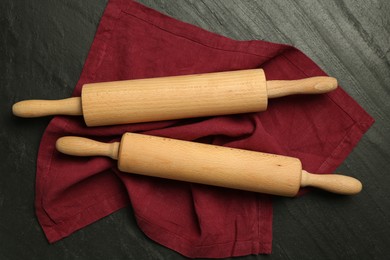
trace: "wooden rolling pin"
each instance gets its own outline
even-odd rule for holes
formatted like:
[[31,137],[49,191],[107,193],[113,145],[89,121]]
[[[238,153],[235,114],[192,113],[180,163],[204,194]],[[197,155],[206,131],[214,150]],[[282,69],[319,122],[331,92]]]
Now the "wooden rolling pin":
[[132,133],[127,133],[122,136],[121,142],[103,143],[80,137],[63,137],[57,140],[56,147],[58,151],[66,154],[80,156],[107,156],[118,160],[118,167],[120,171],[150,176],[231,188],[263,193],[285,196],[295,196],[300,187],[313,186],[335,193],[349,195],[355,194],[361,191],[362,185],[359,181],[351,177],[333,174],[312,174],[303,170],[300,160],[296,158],[212,145],[178,140]]
[[81,96],[60,100],[28,100],[15,103],[13,107],[13,114],[22,117],[37,117],[51,115],[83,115],[87,126],[96,126],[122,124],[154,121],[242,113],[264,111],[267,107],[268,98],[273,98],[295,94],[316,94],[328,92],[337,87],[337,79],[330,77],[317,77],[288,81],[266,81],[265,74],[262,69],[247,70],[167,77],[87,84],[83,85]]

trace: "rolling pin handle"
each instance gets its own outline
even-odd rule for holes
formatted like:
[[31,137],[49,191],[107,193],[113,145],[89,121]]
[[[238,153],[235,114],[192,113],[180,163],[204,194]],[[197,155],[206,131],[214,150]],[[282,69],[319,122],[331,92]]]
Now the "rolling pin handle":
[[296,94],[320,94],[329,92],[337,88],[338,84],[336,79],[332,77],[322,76],[317,76],[319,77],[314,77],[296,80],[272,80],[266,81],[268,98],[276,98]]
[[65,99],[57,100],[26,100],[15,103],[12,108],[13,114],[16,116],[27,118],[31,118],[38,117],[54,115],[83,115],[82,111],[81,98],[79,97],[74,97]]
[[119,147],[119,142],[108,143],[104,143],[92,140],[87,138],[70,136],[65,136],[67,137],[62,137],[57,140],[56,145],[56,149],[61,152],[65,154],[77,156],[106,156],[116,160],[118,159]]
[[[215,147],[208,145],[158,137],[127,133],[122,138],[121,142],[104,143],[81,137],[70,136],[59,138],[56,143],[56,149],[65,154],[79,156],[107,156],[113,159],[118,160],[121,145],[122,149],[118,166],[121,171],[171,179],[246,190],[286,196],[294,196],[299,187],[311,186],[341,195],[353,195],[358,193],[363,189],[360,181],[352,177],[335,174],[313,174],[301,169],[301,164],[298,159],[289,157],[271,156],[244,150],[238,150],[221,147]],[[235,157],[239,157],[257,170],[245,172],[247,178],[231,172],[234,166],[224,167],[224,161],[230,159],[235,161]],[[208,166],[215,174],[209,175],[207,170],[203,172],[198,169],[208,169],[203,164],[205,158],[211,158]],[[275,160],[281,160],[286,163],[284,169],[275,168]],[[299,167],[299,171],[290,178],[291,171]],[[257,175],[260,165],[264,172],[262,176]],[[269,170],[275,170],[276,177],[268,174]],[[187,150],[191,150],[190,157],[182,152]],[[173,163],[177,160],[182,163]],[[164,162],[163,166],[158,162]],[[247,173],[257,173],[252,175]],[[262,164],[258,165],[260,160]],[[238,171],[242,168],[238,167]]]
[[344,195],[353,195],[359,193],[362,189],[362,183],[358,180],[352,177],[336,174],[313,174],[306,171],[302,169],[301,187],[305,187],[310,186],[318,188],[334,193]]

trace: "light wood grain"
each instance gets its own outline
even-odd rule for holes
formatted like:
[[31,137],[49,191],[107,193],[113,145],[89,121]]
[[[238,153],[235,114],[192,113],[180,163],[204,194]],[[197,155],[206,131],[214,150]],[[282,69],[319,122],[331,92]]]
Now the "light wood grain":
[[[357,176],[365,183],[361,194],[350,199],[315,192],[295,200],[280,198],[273,198],[273,247],[271,255],[246,256],[238,259],[386,259],[390,253],[388,234],[390,234],[390,211],[388,161],[390,157],[390,108],[389,104],[390,60],[390,1],[337,1],[295,1],[289,0],[259,1],[216,0],[212,1],[136,0],[175,18],[194,24],[210,31],[240,40],[258,39],[294,45],[304,52],[327,72],[338,79],[340,85],[376,118],[376,122],[338,171]],[[1,220],[5,228],[1,230],[4,258],[25,259],[33,258],[46,259],[93,258],[97,259],[126,258],[148,259],[152,258],[181,259],[185,257],[155,243],[151,243],[139,229],[131,207],[123,209],[72,235],[71,239],[66,239],[66,247],[49,244],[39,233],[40,228],[31,205],[35,190],[36,155],[43,131],[48,123],[48,119],[32,120],[10,119],[9,109],[14,101],[33,96],[54,99],[60,95],[69,96],[78,80],[107,0],[87,1],[20,1],[4,0],[0,12],[3,19],[1,63],[3,69],[0,100],[3,105],[1,120],[2,151],[5,158],[2,163],[0,187]],[[80,248],[80,250],[68,250],[68,248]],[[137,67],[136,61],[129,64]],[[30,241],[26,248],[24,241]]]
[[270,154],[212,145],[131,133],[127,133],[122,136],[119,155],[118,167],[121,171],[190,182],[271,194],[285,196],[294,196],[299,191],[301,171],[301,162],[295,158]]
[[337,80],[332,77],[318,76],[320,77],[314,77],[297,80],[277,80],[267,81],[267,94],[268,98],[276,98],[285,96],[289,95],[300,94],[320,94],[329,92],[337,88]]
[[347,176],[336,174],[312,174],[304,170],[302,172],[301,187],[305,187],[309,186],[319,188],[325,190],[329,192],[335,193],[343,195],[353,195],[359,193],[362,189],[362,183],[358,180],[354,178]]
[[113,159],[118,159],[119,142],[108,143],[104,143],[81,137],[77,137],[67,136],[68,137],[63,137],[57,140],[56,145],[56,149],[61,152],[65,154],[77,156],[105,156],[109,157]]
[[133,133],[127,133],[122,136],[121,143],[103,143],[79,137],[61,137],[56,144],[57,150],[66,154],[80,156],[108,156],[114,159],[118,159],[118,168],[124,172],[169,179],[216,186],[290,197],[295,196],[300,187],[312,186],[326,190],[330,192],[347,195],[358,194],[361,190],[362,186],[359,181],[351,177],[331,174],[323,175],[312,174],[303,170],[300,160],[296,158],[272,154],[225,147],[166,138]]
[[26,100],[18,102],[13,105],[12,110],[13,114],[20,117],[26,117],[26,118],[47,116],[54,115],[82,115],[81,97],[73,97],[65,99],[57,100]]
[[22,117],[36,117],[59,114],[68,115],[84,115],[84,120],[88,126],[101,126],[156,121],[187,118],[233,114],[264,111],[267,107],[268,98],[273,98],[296,94],[320,94],[334,90],[337,86],[337,80],[330,77],[316,77],[297,80],[286,80],[266,81],[263,69],[243,70],[189,75],[131,80],[84,84],[81,99],[77,97],[60,100],[27,100],[16,103],[13,107],[13,114]]
[[267,95],[264,71],[260,69],[247,70],[167,77],[90,84],[83,85],[82,96],[84,118],[87,126],[93,126],[121,124],[176,119],[253,112],[267,110]]

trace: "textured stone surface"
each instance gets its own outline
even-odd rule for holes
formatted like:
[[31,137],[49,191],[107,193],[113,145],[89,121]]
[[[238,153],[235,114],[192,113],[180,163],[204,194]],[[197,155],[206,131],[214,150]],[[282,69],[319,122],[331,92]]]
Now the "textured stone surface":
[[[337,78],[341,86],[352,96],[375,118],[376,122],[338,171],[362,179],[364,191],[355,197],[342,197],[317,191],[297,199],[274,198],[274,231],[273,254],[269,256],[249,256],[242,259],[266,258],[271,259],[385,259],[389,256],[390,226],[390,197],[389,192],[390,176],[387,164],[390,157],[390,85],[390,2],[385,0],[379,1],[308,1],[279,0],[275,1],[247,1],[221,0],[209,1],[139,0],[144,4],[176,18],[226,36],[241,40],[259,39],[294,45],[303,51],[316,62],[329,74]],[[55,99],[69,96],[77,81],[107,0],[80,1],[74,0],[63,1],[45,0],[22,1],[2,0],[0,6],[0,161],[0,259],[183,259],[180,255],[149,240],[137,227],[130,208],[121,210],[53,245],[48,244],[37,222],[33,208],[36,159],[40,138],[50,118],[24,119],[12,117],[11,105],[20,99],[39,98]]]

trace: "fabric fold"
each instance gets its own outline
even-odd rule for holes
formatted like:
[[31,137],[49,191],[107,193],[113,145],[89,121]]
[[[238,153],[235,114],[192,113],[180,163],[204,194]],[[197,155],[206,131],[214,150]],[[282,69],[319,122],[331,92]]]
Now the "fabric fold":
[[[271,100],[267,111],[258,113],[111,126],[87,128],[81,117],[58,116],[51,121],[42,138],[37,161],[36,194],[35,204],[37,217],[50,243],[57,241],[121,208],[132,205],[140,229],[151,239],[188,257],[223,257],[271,253],[272,237],[272,197],[267,195],[128,174],[118,171],[115,161],[104,157],[79,158],[61,154],[54,149],[57,138],[67,135],[77,135],[107,142],[118,141],[124,132],[134,132],[266,152],[282,154],[300,158],[306,170],[322,173],[334,171],[343,161],[374,121],[346,92],[339,88],[332,93],[313,96],[300,95]],[[101,20],[82,72],[73,94],[80,95],[83,84],[97,82],[256,68],[263,67],[268,79],[296,79],[314,76],[326,75],[315,63],[294,47],[262,41],[236,41],[174,19],[133,1],[119,0],[110,0]]]

